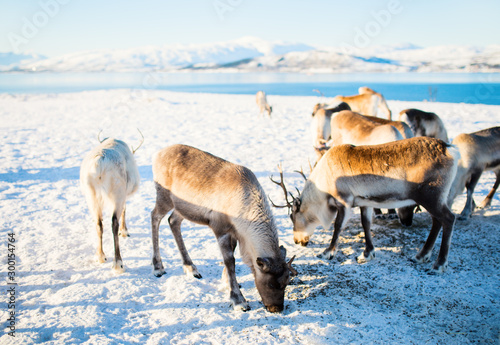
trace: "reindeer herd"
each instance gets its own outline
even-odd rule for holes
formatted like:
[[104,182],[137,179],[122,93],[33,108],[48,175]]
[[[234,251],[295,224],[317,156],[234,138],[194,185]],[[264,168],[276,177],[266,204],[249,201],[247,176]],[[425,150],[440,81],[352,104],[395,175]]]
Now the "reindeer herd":
[[[442,227],[442,239],[438,256],[430,272],[442,274],[446,271],[455,218],[451,206],[456,196],[467,189],[467,200],[458,220],[468,219],[476,207],[472,194],[483,171],[492,170],[496,175],[496,183],[479,207],[488,208],[500,183],[500,126],[466,134],[459,134],[450,145],[444,124],[436,114],[410,108],[401,112],[397,121],[392,121],[392,114],[383,96],[368,87],[360,87],[359,95],[334,97],[331,103],[315,104],[310,128],[317,159],[308,178],[302,191],[296,197],[286,190],[282,169],[279,165],[281,181],[271,180],[283,188],[286,204],[272,206],[289,208],[295,244],[307,245],[316,227],[320,225],[327,229],[334,223],[334,232],[329,246],[320,254],[320,258],[331,259],[335,254],[340,234],[355,207],[360,207],[361,222],[365,235],[365,250],[357,258],[359,263],[371,260],[376,256],[370,230],[374,211],[378,215],[384,207],[404,225],[411,226],[415,207],[423,206],[432,217],[431,230],[425,243],[413,260],[421,263],[429,261],[437,238]],[[287,261],[285,248],[279,245],[278,233],[266,195],[255,175],[246,167],[235,164],[193,147],[178,144],[161,149],[153,158],[153,178],[156,190],[156,202],[151,214],[153,275],[159,277],[165,274],[159,248],[159,229],[162,219],[171,211],[168,222],[181,256],[185,273],[201,279],[200,273],[188,254],[181,232],[181,224],[184,219],[210,227],[215,234],[224,262],[222,278],[228,287],[233,308],[246,311],[250,309],[236,280],[234,250],[239,246],[243,262],[251,268],[257,289],[267,310],[280,313],[284,308],[285,287],[297,272],[292,266],[293,258]],[[98,236],[97,259],[100,264],[106,260],[102,247],[103,209],[107,206],[113,210],[111,220],[115,254],[112,268],[119,274],[124,271],[119,244],[119,236],[129,236],[125,220],[125,200],[138,189],[140,178],[132,150],[122,141],[110,138],[102,140],[98,137],[100,144],[86,155],[81,165],[80,182],[96,227]],[[270,117],[272,110],[264,92],[258,91],[256,99],[261,114],[266,110]]]

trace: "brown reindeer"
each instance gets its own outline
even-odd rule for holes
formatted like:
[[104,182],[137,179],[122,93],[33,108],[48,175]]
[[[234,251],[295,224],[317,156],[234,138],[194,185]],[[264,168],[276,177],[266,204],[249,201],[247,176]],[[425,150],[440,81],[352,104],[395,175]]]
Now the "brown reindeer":
[[354,112],[357,112],[364,115],[377,116],[379,112],[385,116],[389,120],[391,120],[392,113],[388,107],[384,97],[380,94],[367,87],[364,87],[359,90],[364,92],[357,95],[349,96],[343,96],[339,95],[333,98],[333,102],[346,102]]
[[255,278],[255,284],[265,306],[270,312],[281,312],[284,307],[284,297],[285,289],[290,279],[290,273],[296,274],[290,263],[285,261],[286,250],[280,246],[276,227],[263,190],[254,174],[247,168],[229,162],[193,147],[182,145],[174,145],[161,150],[154,155],[153,162],[153,173],[156,189],[156,204],[151,214],[154,275],[159,277],[165,273],[159,250],[158,232],[161,220],[169,211],[173,210],[168,220],[182,258],[185,273],[201,278],[186,249],[181,234],[181,224],[184,219],[210,227],[216,236],[223,258],[225,266],[223,276],[230,288],[230,299],[235,309],[250,310],[249,306],[241,292],[235,276],[235,259],[233,253],[238,242],[243,261],[251,268]]
[[[326,259],[334,258],[340,232],[349,218],[353,207],[361,207],[361,221],[365,234],[365,250],[358,258],[358,262],[370,261],[375,255],[370,231],[373,208],[399,208],[416,204],[425,207],[432,217],[432,228],[425,244],[415,258],[416,262],[426,262],[430,260],[433,247],[442,226],[443,228],[442,242],[439,255],[432,268],[434,273],[443,273],[447,267],[447,260],[455,218],[447,205],[447,197],[456,174],[459,155],[457,150],[440,140],[424,137],[417,137],[379,145],[360,146],[344,145],[336,146],[329,149],[314,169],[308,179],[301,194],[291,202],[287,200],[287,206],[291,208],[291,216],[295,243],[306,246],[316,227],[321,224],[327,229],[335,217],[334,232],[330,245],[319,257]],[[288,195],[286,190],[283,183],[284,192]]]
[[493,187],[478,208],[486,208],[490,206],[493,197],[500,183],[500,127],[493,127],[468,134],[460,134],[453,140],[452,144],[458,147],[461,157],[459,161],[457,174],[452,188],[450,192],[448,205],[451,206],[456,196],[462,192],[465,187],[467,190],[467,197],[465,205],[458,219],[465,220],[470,217],[475,208],[475,203],[472,196],[476,185],[484,171],[493,171],[497,177]]

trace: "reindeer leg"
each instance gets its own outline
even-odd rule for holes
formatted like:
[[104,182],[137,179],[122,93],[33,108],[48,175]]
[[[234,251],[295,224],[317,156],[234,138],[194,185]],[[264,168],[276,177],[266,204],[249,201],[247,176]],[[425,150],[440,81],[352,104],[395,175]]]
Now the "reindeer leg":
[[[229,289],[231,288],[230,283],[230,278],[228,274],[226,266],[224,266],[222,277],[223,284]],[[237,245],[237,240],[233,237],[231,237],[231,243],[233,256]],[[239,287],[241,287],[240,284]]]
[[170,227],[175,239],[178,248],[182,258],[183,264],[183,268],[186,275],[191,275],[198,279],[202,278],[196,267],[193,263],[189,255],[184,243],[181,232],[181,224],[184,219],[175,209],[174,210],[168,220]]
[[153,274],[157,277],[161,277],[165,272],[162,262],[159,247],[159,228],[161,221],[168,212],[173,208],[173,204],[171,200],[168,192],[164,190],[160,185],[156,185],[157,193],[156,203],[155,207],[151,213],[152,240],[153,248],[153,256],[152,260],[153,268]]
[[351,209],[348,207],[339,207],[338,209],[337,216],[335,220],[334,229],[334,233],[330,244],[328,248],[322,253],[317,257],[324,259],[330,260],[334,257],[336,250],[338,239],[342,229],[350,217]]
[[384,217],[382,210],[378,208],[375,208],[374,210],[375,218],[379,219],[383,219]]
[[473,195],[474,189],[482,173],[482,171],[478,171],[480,172],[474,172],[471,176],[470,180],[469,181],[466,185],[467,193],[467,198],[466,203],[463,210],[458,218],[460,220],[467,220],[471,215],[474,210],[475,206],[474,200],[473,199]]
[[115,256],[114,262],[113,265],[113,270],[117,273],[123,273],[124,271],[123,264],[120,252],[119,241],[118,233],[119,231],[119,227],[118,214],[122,213],[117,211],[119,210],[115,210],[112,217],[112,229],[114,242]]
[[496,180],[493,187],[481,204],[478,207],[482,209],[490,207],[493,197],[500,184],[500,171],[499,169],[496,173]]
[[388,216],[387,214],[388,219],[397,219],[398,217],[398,216],[395,209],[388,209]]
[[369,207],[361,207],[361,220],[362,226],[364,230],[365,236],[365,250],[361,255],[357,257],[357,263],[365,263],[375,258],[374,248],[370,229],[372,220],[373,208]]
[[251,309],[241,292],[238,284],[236,279],[235,268],[235,259],[233,253],[233,239],[230,233],[226,231],[217,231],[215,228],[214,230],[222,255],[226,270],[227,275],[229,280],[230,290],[230,298],[232,305],[235,310],[247,311]]
[[447,206],[444,204],[440,213],[441,218],[441,222],[443,227],[442,239],[439,254],[437,259],[433,265],[431,273],[438,274],[444,273],[446,271],[448,263],[447,261],[453,230],[455,220],[455,216]]
[[126,227],[125,217],[126,209],[125,206],[121,215],[120,222],[119,235],[123,237],[130,237],[130,235],[128,232],[127,225]]
[[93,187],[89,185],[89,189],[88,193],[86,197],[90,212],[94,221],[95,221],[96,229],[98,238],[96,254],[96,258],[98,263],[102,263],[107,260],[105,255],[103,251],[102,241],[103,233],[103,226],[102,221],[103,219],[102,208],[99,202],[98,203],[99,198],[97,196]]
[[102,246],[103,227],[102,220],[102,216],[101,214],[97,220],[96,225],[96,226],[98,238],[98,244],[96,254],[97,260],[99,263],[103,263],[107,260],[103,251]]
[[432,250],[442,225],[440,221],[435,216],[431,214],[433,223],[429,234],[425,244],[418,254],[415,257],[415,261],[419,263],[423,263],[429,261],[432,254]]

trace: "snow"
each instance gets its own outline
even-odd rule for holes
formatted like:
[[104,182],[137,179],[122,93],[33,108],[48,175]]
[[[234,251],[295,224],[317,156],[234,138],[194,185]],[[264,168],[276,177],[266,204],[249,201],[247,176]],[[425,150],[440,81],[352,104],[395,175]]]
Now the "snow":
[[[150,216],[155,200],[150,157],[160,148],[176,143],[192,145],[249,168],[254,172],[265,190],[275,202],[282,202],[282,191],[268,179],[277,173],[276,163],[283,162],[286,184],[302,190],[303,178],[293,171],[302,168],[308,173],[308,159],[313,159],[308,128],[311,110],[315,103],[326,100],[317,97],[267,96],[274,110],[271,119],[259,115],[254,96],[186,93],[151,90],[108,90],[59,94],[0,94],[0,214],[2,247],[7,248],[8,233],[15,232],[17,261],[16,338],[7,335],[9,311],[5,302],[0,311],[5,331],[0,337],[0,344],[117,344],[347,344],[421,344],[498,343],[500,319],[500,241],[500,197],[497,192],[490,209],[476,211],[470,220],[456,223],[449,259],[448,272],[434,277],[426,272],[433,263],[417,264],[409,260],[425,242],[431,222],[428,212],[417,213],[412,227],[404,228],[395,220],[374,220],[373,230],[376,258],[365,264],[357,264],[356,258],[365,246],[358,211],[354,214],[341,235],[339,251],[333,260],[325,261],[316,257],[329,243],[333,229],[317,230],[308,247],[299,247],[293,243],[291,222],[285,209],[273,209],[281,241],[290,256],[297,255],[293,266],[300,272],[287,288],[284,313],[271,315],[262,305],[250,271],[242,262],[237,251],[237,278],[252,309],[246,313],[233,311],[220,279],[223,267],[215,237],[208,228],[187,222],[182,225],[186,245],[203,278],[199,281],[184,275],[179,254],[165,218],[160,230],[160,247],[166,274],[160,278],[153,277],[151,262]],[[79,167],[85,153],[97,144],[97,133],[102,129],[101,137],[114,136],[135,147],[141,142],[136,127],[144,134],[145,142],[135,155],[141,176],[140,190],[127,201],[127,220],[131,237],[119,240],[126,273],[115,275],[111,269],[113,252],[109,213],[105,219],[104,248],[109,261],[99,265],[95,260],[97,236],[79,185]],[[436,113],[443,119],[450,137],[500,124],[500,106],[400,101],[388,100],[394,115],[409,106]],[[494,183],[494,174],[484,173],[475,191],[475,200],[481,201]],[[462,195],[455,200],[452,211],[460,213],[466,198]],[[2,276],[8,276],[5,255],[0,268]],[[439,239],[431,261],[436,258]]]

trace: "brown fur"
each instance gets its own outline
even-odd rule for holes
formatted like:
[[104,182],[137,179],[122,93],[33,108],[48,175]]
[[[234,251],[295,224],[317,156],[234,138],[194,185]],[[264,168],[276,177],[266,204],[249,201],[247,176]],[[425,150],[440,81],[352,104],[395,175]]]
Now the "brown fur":
[[381,94],[376,92],[369,88],[365,88],[365,92],[357,95],[347,96],[341,96],[341,95],[334,97],[334,101],[339,102],[346,102],[354,112],[357,112],[364,115],[377,116],[379,111],[383,113],[389,121],[391,120],[392,114],[386,103],[385,98]]
[[218,241],[225,264],[223,278],[227,279],[231,290],[230,299],[235,308],[248,311],[249,307],[240,290],[236,279],[233,253],[238,242],[243,261],[252,268],[257,288],[267,309],[272,312],[281,311],[283,306],[285,288],[289,281],[290,271],[285,260],[284,254],[280,248],[276,227],[263,190],[254,174],[247,168],[229,162],[193,147],[182,145],[173,145],[157,152],[153,160],[153,172],[157,193],[156,205],[152,213],[153,263],[155,276],[160,276],[165,273],[163,267],[159,251],[158,234],[160,222],[169,211],[173,210],[169,223],[182,257],[185,271],[200,279],[201,277],[188,254],[183,241],[180,229],[181,222],[185,219],[197,223],[209,226],[213,231]]
[[366,117],[370,120],[376,123],[383,124],[387,124],[391,125],[397,129],[401,134],[404,140],[405,139],[411,138],[414,137],[413,132],[409,126],[405,123],[401,121],[394,121],[381,118],[374,116],[364,116]]
[[443,226],[443,238],[439,255],[433,266],[433,271],[441,273],[446,269],[447,259],[455,217],[446,204],[446,199],[456,172],[458,152],[442,141],[430,138],[419,137],[378,145],[362,146],[342,145],[333,147],[325,154],[311,174],[299,199],[295,199],[292,214],[294,226],[294,238],[297,243],[306,244],[318,223],[328,226],[336,215],[334,234],[330,245],[322,254],[322,258],[331,259],[335,252],[340,231],[349,217],[351,208],[360,207],[363,228],[365,232],[366,246],[364,253],[358,258],[359,262],[369,260],[374,256],[370,230],[373,207],[393,208],[418,204],[426,208],[433,218],[433,225],[425,245],[415,258],[418,262],[428,261],[441,226]]

